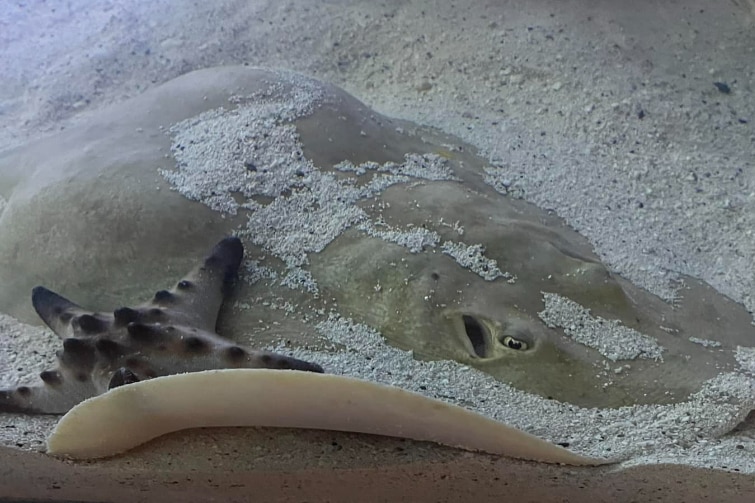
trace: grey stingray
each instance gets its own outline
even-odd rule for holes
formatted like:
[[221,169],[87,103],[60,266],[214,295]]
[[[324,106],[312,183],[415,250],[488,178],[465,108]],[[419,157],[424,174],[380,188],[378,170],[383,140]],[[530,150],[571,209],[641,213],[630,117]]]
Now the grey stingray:
[[57,353],[58,367],[39,374],[43,384],[35,386],[21,386],[8,390],[0,390],[0,412],[63,414],[79,402],[116,387],[159,376],[221,368],[259,368],[304,370],[322,373],[320,365],[269,352],[246,349],[215,334],[217,315],[224,298],[235,282],[243,254],[243,247],[239,238],[226,238],[218,243],[207,258],[171,289],[158,291],[151,300],[135,308],[119,307],[111,313],[91,312],[41,286],[33,289],[32,302],[41,319],[62,339],[63,349]]
[[[746,310],[699,281],[687,277],[678,302],[671,305],[606,269],[587,240],[550,213],[496,191],[487,164],[459,139],[379,114],[335,86],[265,70],[229,67],[192,72],[121,104],[98,111],[72,128],[0,157],[0,193],[8,202],[0,218],[0,310],[27,322],[32,320],[23,300],[29,287],[44,280],[95,307],[138,298],[167,280],[173,269],[186,265],[198,248],[234,229],[259,263],[249,263],[248,272],[262,279],[254,284],[240,283],[235,298],[248,306],[223,319],[223,332],[232,339],[255,345],[286,337],[302,346],[320,343],[311,324],[329,310],[377,328],[389,342],[424,359],[450,359],[476,367],[521,390],[584,406],[614,407],[628,404],[680,402],[720,373],[739,370],[734,350],[755,343],[755,329]],[[293,306],[297,318],[252,299],[270,299]]]
[[[459,219],[466,241],[485,244],[485,256],[497,261],[498,267],[516,278],[512,283],[500,278],[491,282],[458,265],[452,257],[432,248],[413,254],[404,247],[353,231],[345,232],[318,255],[311,255],[312,271],[324,296],[334,298],[342,314],[376,328],[394,344],[423,359],[452,359],[475,367],[519,388],[545,397],[584,406],[612,407],[648,403],[670,403],[682,401],[719,373],[738,369],[733,355],[737,345],[752,345],[755,336],[743,308],[690,278],[678,306],[672,306],[607,270],[592,253],[582,248],[571,230],[545,225],[525,206],[477,193],[452,182],[390,188],[380,198],[391,206],[383,212],[384,221],[433,228],[431,221]],[[590,309],[592,315],[607,320],[621,320],[621,326],[657,341],[645,359],[642,348],[631,358],[612,359],[566,335],[562,327],[547,326],[540,314],[544,309],[542,292],[554,292]],[[690,336],[717,340],[718,346],[710,349],[690,340]],[[597,321],[605,332],[615,328],[605,321]],[[632,342],[608,338],[609,343],[620,345]],[[435,227],[441,235],[453,232]],[[657,349],[661,358],[652,358]]]

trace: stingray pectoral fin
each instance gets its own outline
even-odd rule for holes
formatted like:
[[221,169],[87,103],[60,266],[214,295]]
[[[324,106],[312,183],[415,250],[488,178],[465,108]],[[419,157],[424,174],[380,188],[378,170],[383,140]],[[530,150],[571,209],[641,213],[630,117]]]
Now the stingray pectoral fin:
[[366,433],[427,441],[477,451],[536,461],[577,465],[605,465],[605,460],[584,457],[531,435],[460,407],[435,400],[398,388],[347,377],[306,372],[259,369],[225,369],[165,376],[120,387],[79,404],[61,419],[47,441],[48,454],[79,459],[98,458],[118,454],[164,434],[189,428],[254,426],[316,429]]

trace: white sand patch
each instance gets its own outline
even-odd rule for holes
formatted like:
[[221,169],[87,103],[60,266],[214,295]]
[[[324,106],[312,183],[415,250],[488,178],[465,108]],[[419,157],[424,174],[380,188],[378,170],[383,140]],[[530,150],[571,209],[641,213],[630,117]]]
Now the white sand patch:
[[721,343],[718,341],[693,337],[689,337],[688,340],[694,343],[699,344],[704,347],[709,348],[720,347]]
[[663,348],[657,344],[656,340],[633,329],[623,326],[619,320],[608,320],[590,315],[590,310],[569,299],[556,294],[543,292],[545,308],[542,312],[538,313],[540,318],[551,328],[558,327],[564,329],[564,333],[579,343],[595,349],[611,361],[624,360],[632,360],[636,358],[643,358],[662,359]]
[[406,247],[412,253],[419,253],[426,249],[435,247],[440,242],[440,236],[437,232],[421,227],[412,226],[405,230],[401,230],[388,225],[384,222],[376,222],[369,221],[361,223],[358,228],[371,236]]
[[503,272],[498,268],[496,260],[484,256],[484,246],[480,244],[468,245],[462,242],[445,241],[441,247],[443,253],[452,257],[459,265],[472,271],[487,281],[492,281],[500,277],[502,278],[511,279],[512,275],[507,272]]

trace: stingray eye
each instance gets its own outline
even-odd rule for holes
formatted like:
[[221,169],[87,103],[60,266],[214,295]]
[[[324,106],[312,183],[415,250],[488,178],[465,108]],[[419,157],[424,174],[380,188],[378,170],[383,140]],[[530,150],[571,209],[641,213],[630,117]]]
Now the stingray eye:
[[510,336],[505,336],[502,341],[503,345],[511,349],[518,350],[524,350],[528,349],[527,343],[521,340],[514,338]]

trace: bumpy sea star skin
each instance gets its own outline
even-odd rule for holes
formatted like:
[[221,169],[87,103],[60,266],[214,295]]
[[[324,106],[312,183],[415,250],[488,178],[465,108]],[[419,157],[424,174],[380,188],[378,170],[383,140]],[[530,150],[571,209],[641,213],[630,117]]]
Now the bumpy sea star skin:
[[32,296],[33,306],[41,318],[63,341],[63,349],[57,353],[58,368],[41,372],[42,386],[19,386],[14,389],[0,390],[0,412],[15,412],[41,414],[63,414],[83,400],[104,393],[108,389],[159,376],[221,368],[258,368],[303,370],[321,373],[323,369],[319,365],[274,353],[252,350],[238,346],[214,333],[219,309],[225,297],[234,284],[244,251],[241,241],[234,237],[227,237],[219,242],[205,260],[170,290],[161,290],[149,301],[135,308],[121,307],[109,314],[91,312],[41,286],[34,288]]

